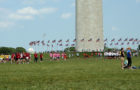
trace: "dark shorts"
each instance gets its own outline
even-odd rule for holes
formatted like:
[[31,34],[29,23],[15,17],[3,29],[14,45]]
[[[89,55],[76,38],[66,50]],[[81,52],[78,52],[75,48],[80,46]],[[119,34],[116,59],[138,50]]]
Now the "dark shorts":
[[34,58],[35,61],[39,60],[37,59],[39,58]]
[[128,66],[131,66],[132,64],[132,58],[131,57],[127,57],[128,62]]
[[41,61],[43,61],[43,58],[40,58]]
[[21,60],[24,60],[24,58],[21,58]]
[[16,58],[15,57],[15,61],[18,61],[20,59]]

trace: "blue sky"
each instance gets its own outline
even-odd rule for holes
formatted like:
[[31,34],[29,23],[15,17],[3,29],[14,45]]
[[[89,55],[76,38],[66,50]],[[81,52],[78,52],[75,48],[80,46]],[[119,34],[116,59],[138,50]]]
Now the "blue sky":
[[[29,48],[29,43],[30,41],[39,40],[46,40],[63,39],[65,40],[70,38],[71,40],[75,38],[75,0],[0,0],[0,46],[16,47],[21,46],[25,47],[26,49]],[[122,37],[123,38],[129,37],[140,38],[140,0],[103,0],[103,4],[104,30],[104,36],[110,39],[114,38],[118,38]]]

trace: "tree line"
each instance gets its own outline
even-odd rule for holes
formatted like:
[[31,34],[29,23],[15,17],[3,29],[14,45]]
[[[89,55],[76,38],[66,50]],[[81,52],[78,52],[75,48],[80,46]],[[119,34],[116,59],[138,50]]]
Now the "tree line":
[[22,47],[13,48],[11,47],[0,47],[0,55],[3,54],[4,55],[8,55],[14,53],[21,52],[19,53],[23,52],[26,52],[26,49]]

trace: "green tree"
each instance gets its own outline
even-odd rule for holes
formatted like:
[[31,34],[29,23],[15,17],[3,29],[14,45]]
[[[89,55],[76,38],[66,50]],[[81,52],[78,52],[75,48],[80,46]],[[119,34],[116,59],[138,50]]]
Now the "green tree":
[[63,51],[68,52],[75,52],[75,50],[76,52],[75,47],[68,47],[70,48],[65,48],[65,50]]
[[26,52],[25,48],[21,47],[17,47],[16,50],[16,52],[21,52],[19,53],[23,52]]
[[0,54],[2,54],[6,55],[11,54],[16,52],[15,48],[7,47],[0,47]]
[[0,54],[9,54],[10,53],[10,49],[6,47],[1,47],[0,50]]
[[6,47],[0,47],[0,54],[8,55],[13,53],[20,52],[26,52],[26,50],[22,47],[18,47],[15,49],[16,48]]
[[11,48],[10,46],[9,50],[10,48],[10,54],[15,53],[16,53],[16,49],[15,48]]

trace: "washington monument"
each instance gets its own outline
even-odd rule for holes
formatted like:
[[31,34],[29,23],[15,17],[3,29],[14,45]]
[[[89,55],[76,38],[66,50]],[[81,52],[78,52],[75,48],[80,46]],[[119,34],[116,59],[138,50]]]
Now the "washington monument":
[[104,45],[103,28],[103,15],[102,4],[102,0],[76,0],[76,41],[77,39],[76,46],[76,50],[80,52],[85,51],[91,52],[92,51],[102,51],[104,49]]

